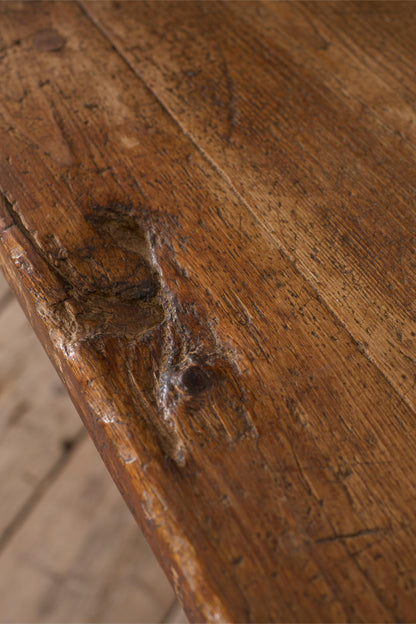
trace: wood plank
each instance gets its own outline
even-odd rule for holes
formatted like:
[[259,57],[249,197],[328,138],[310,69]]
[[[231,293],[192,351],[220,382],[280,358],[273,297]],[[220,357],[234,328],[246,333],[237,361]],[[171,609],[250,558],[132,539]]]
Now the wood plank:
[[136,525],[121,500],[110,478],[106,473],[90,440],[84,440],[73,453],[66,469],[48,490],[42,501],[19,532],[8,543],[0,558],[0,621],[12,623],[33,622],[137,622],[142,623],[159,622],[173,601],[173,591]]
[[[2,193],[2,264],[28,315],[67,386],[99,451],[157,554],[192,621],[411,621],[416,611],[414,560],[415,479],[412,458],[415,447],[414,414],[410,407],[347,330],[284,250],[262,208],[268,191],[261,181],[275,162],[266,167],[255,141],[246,143],[246,167],[240,183],[257,190],[260,208],[254,210],[184,133],[75,3],[4,3],[0,5],[3,52],[1,81],[7,93],[0,105],[0,185]],[[288,66],[289,85],[327,118],[327,134],[338,113],[321,98],[317,87],[306,88],[306,77]],[[258,58],[265,91],[252,127],[261,122],[261,107],[270,112],[269,65]],[[214,143],[226,126],[230,144],[236,137],[228,106],[226,115],[216,120],[221,132],[209,131]],[[303,183],[318,193],[324,176],[313,161]],[[291,193],[295,187],[294,172],[304,166],[300,147],[287,162]],[[198,25],[193,4],[171,6],[173,24],[180,10]],[[301,219],[288,228],[288,235],[310,244]],[[370,130],[359,137],[377,160],[377,138]],[[302,121],[295,96],[286,95],[294,126]],[[320,130],[318,114],[315,127],[298,126],[311,150],[312,130]],[[237,57],[244,49],[234,36],[230,38],[237,69],[244,70]],[[323,264],[330,266],[327,238],[321,232]],[[350,166],[355,147],[345,139],[345,161]],[[298,196],[296,206],[301,216],[309,203]],[[337,203],[341,187],[333,189],[332,202]],[[335,159],[335,144],[324,134]],[[193,59],[193,38],[186,34]],[[154,28],[165,20],[162,9]],[[345,107],[345,124],[353,128]],[[246,83],[248,100],[254,95]],[[221,44],[224,30],[217,28]]]
[[416,407],[415,322],[416,281],[414,184],[416,27],[412,3],[285,2],[169,3],[169,10],[161,9],[159,3],[133,2],[129,3],[83,2],[84,7],[161,102],[267,227],[283,250],[340,319],[362,349],[412,407]]

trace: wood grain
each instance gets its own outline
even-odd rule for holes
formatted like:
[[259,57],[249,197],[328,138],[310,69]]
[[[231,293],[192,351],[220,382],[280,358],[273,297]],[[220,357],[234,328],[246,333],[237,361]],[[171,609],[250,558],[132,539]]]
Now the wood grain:
[[215,165],[222,177],[228,180],[310,284],[318,292],[361,347],[414,409],[415,405],[415,285],[414,143],[414,107],[415,19],[412,3],[285,2],[169,3],[169,10],[162,10],[156,3],[134,2],[121,4],[85,2],[85,8],[184,130]]
[[[371,22],[372,10],[344,4],[321,9],[302,4],[168,3],[94,3],[4,3],[0,5],[3,97],[0,107],[0,184],[2,195],[2,264],[44,346],[61,375],[97,447],[193,621],[413,621],[416,613],[414,554],[415,475],[414,378],[414,228],[413,145],[391,113],[378,113],[376,93],[366,84],[361,97],[374,96],[365,106],[347,88],[357,77],[365,83],[367,56],[382,62],[364,45],[355,78],[334,68],[329,54],[315,53],[312,61],[303,60],[321,41],[319,28],[332,30],[342,65],[344,11],[350,15],[350,36],[361,38],[353,22],[356,10]],[[406,71],[399,62],[395,66],[399,76]],[[398,104],[405,95],[395,90]]]

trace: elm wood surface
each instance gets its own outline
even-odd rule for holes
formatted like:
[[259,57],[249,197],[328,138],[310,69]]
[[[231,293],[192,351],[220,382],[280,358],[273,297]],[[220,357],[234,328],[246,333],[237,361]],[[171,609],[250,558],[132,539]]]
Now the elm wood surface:
[[2,62],[0,120],[3,268],[64,382],[111,474],[149,540],[192,621],[412,621],[416,617],[414,513],[415,509],[414,342],[414,150],[411,125],[414,30],[410,5],[390,4],[110,3],[2,3],[0,26]]
[[416,280],[414,186],[416,19],[413,3],[247,2],[173,4],[164,12],[156,3],[83,3],[87,11],[184,130],[215,165],[220,175],[229,181],[286,254],[402,396],[415,408],[414,296]]

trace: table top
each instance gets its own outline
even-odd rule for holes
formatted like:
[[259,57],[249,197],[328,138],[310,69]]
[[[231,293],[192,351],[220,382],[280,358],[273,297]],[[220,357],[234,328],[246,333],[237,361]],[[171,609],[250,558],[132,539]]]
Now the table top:
[[86,2],[0,3],[0,122],[1,266],[68,390],[107,467],[169,577],[191,621],[271,622],[412,621],[416,618],[415,514],[415,209],[415,107],[416,15],[410,2],[335,2]]

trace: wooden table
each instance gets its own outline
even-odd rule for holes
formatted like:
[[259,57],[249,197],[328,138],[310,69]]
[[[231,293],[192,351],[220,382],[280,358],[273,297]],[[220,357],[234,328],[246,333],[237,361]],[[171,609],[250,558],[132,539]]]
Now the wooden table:
[[96,2],[0,3],[1,108],[0,113],[1,265],[44,346],[58,370],[100,454],[157,555],[192,621],[268,622],[411,621],[416,620],[415,463],[415,368],[416,14],[414,3],[136,2]]

